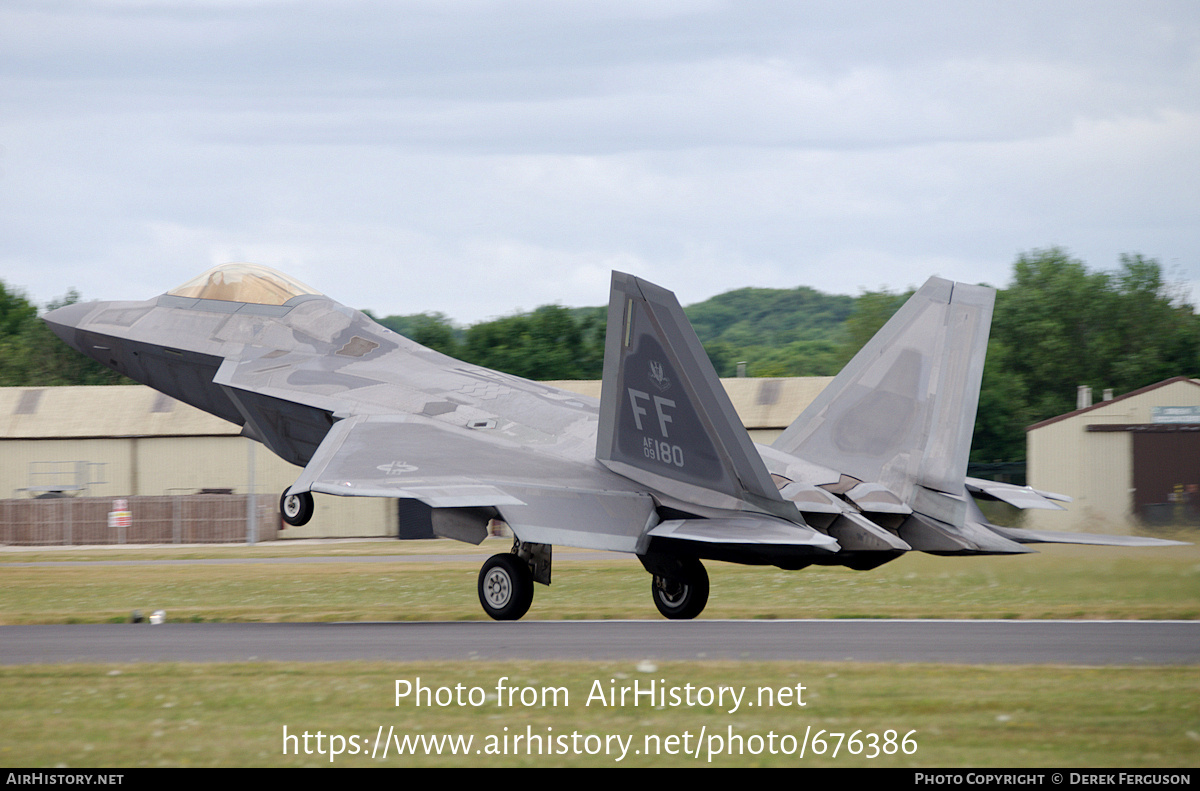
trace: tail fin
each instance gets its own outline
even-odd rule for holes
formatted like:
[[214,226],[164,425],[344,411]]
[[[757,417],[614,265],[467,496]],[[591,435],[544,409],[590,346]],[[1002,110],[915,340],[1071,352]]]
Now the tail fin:
[[718,508],[744,508],[747,502],[759,509],[795,521],[799,512],[782,499],[673,293],[630,275],[614,272],[610,296],[596,457],[611,470],[686,502]]
[[995,294],[990,288],[932,278],[915,293],[772,445],[778,449],[819,464],[859,480],[881,483],[910,504],[921,495],[916,486],[953,495],[964,494],[964,479],[974,424]]

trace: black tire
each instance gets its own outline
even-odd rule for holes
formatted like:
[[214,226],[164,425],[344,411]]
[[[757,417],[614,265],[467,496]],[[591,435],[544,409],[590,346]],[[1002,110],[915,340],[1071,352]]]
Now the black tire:
[[311,519],[314,513],[314,504],[311,492],[304,492],[288,496],[286,489],[280,499],[280,513],[283,521],[292,526],[301,526],[307,524]]
[[497,554],[488,559],[482,567],[478,581],[478,593],[480,602],[485,612],[495,620],[519,620],[528,611],[533,599],[533,579],[527,563],[513,554]]
[[694,619],[703,611],[707,603],[710,587],[707,573],[699,559],[683,562],[683,573],[680,578],[668,578],[654,574],[652,582],[652,596],[657,609],[666,618],[683,620]]

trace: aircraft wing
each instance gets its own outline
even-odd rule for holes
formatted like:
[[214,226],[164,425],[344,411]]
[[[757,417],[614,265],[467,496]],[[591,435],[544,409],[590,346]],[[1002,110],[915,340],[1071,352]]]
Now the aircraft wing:
[[413,415],[359,415],[335,422],[289,493],[310,491],[342,495],[416,499],[436,509],[491,509],[521,535],[523,541],[636,552],[645,530],[656,521],[653,499],[639,487],[604,469],[593,460],[575,461],[539,451],[483,431],[464,428]]

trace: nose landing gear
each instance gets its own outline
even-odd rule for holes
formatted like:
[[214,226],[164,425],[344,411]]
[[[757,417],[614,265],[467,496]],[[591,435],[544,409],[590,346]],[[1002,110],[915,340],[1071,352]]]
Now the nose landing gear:
[[302,526],[310,521],[314,512],[314,504],[311,492],[305,492],[289,495],[286,490],[280,497],[280,511],[283,521],[292,526]]

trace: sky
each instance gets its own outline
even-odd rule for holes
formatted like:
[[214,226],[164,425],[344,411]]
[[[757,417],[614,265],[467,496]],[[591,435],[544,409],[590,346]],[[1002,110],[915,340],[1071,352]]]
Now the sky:
[[1116,269],[1124,252],[1156,258],[1170,278],[1200,297],[1200,2],[988,0],[682,2],[678,0],[395,0],[391,2],[278,0],[6,0],[0,7],[0,281],[42,304],[76,288],[85,299],[148,299],[222,262],[251,261],[281,269],[343,303],[382,315],[441,312],[462,325],[547,304],[605,305],[611,269],[632,273],[674,291],[685,305],[739,287],[811,287],[833,293],[916,286],[932,275],[1005,287],[1018,254],[1058,245],[1094,269]]

